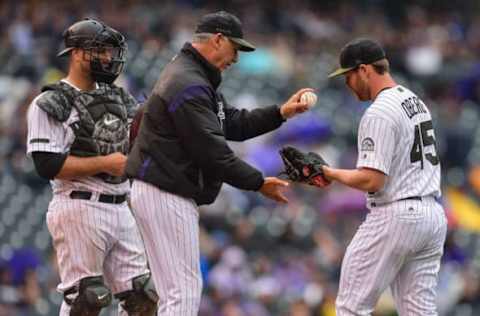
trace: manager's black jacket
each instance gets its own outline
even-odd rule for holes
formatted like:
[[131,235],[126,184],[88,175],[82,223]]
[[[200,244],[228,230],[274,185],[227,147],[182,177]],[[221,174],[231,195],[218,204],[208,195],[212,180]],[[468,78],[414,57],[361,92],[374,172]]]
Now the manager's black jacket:
[[226,140],[241,141],[266,133],[279,127],[284,121],[277,106],[270,106],[256,109],[251,111],[235,109],[227,104],[217,89],[221,81],[221,72],[206,60],[191,44],[187,43],[180,52],[163,70],[145,106],[144,114],[137,138],[128,159],[126,171],[128,176],[154,185],[163,190],[185,197],[194,199],[198,205],[213,203],[223,182],[244,190],[259,190],[263,183],[263,177],[260,171],[238,158],[229,147]]

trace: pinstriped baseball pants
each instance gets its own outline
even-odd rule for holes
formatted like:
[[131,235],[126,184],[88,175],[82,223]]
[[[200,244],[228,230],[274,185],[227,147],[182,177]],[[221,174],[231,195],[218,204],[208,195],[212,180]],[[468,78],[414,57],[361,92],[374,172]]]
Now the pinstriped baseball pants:
[[150,184],[135,179],[132,184],[131,197],[132,209],[145,244],[148,259],[153,278],[159,295],[159,305],[158,316],[197,316],[201,299],[202,283],[200,268],[199,231],[199,215],[198,208],[194,201],[162,190]]
[[[50,203],[47,215],[47,225],[52,237],[57,257],[61,282],[58,289],[62,292],[76,284],[82,278],[103,275],[106,285],[113,294],[132,289],[131,279],[148,271],[146,257],[142,241],[133,216],[126,202],[119,204],[100,203],[96,201],[72,199],[63,195],[55,195]],[[70,314],[70,306],[63,301],[59,315],[66,316]],[[128,314],[119,306],[119,316]]]
[[336,308],[337,316],[364,315],[371,315],[380,296],[385,289],[390,285],[399,316],[437,315],[435,302],[437,278],[447,230],[446,219],[442,206],[436,202],[434,198],[428,197],[421,201],[411,200],[398,201],[383,206],[371,208],[364,223],[360,226],[347,249],[342,265],[339,291],[336,302]]

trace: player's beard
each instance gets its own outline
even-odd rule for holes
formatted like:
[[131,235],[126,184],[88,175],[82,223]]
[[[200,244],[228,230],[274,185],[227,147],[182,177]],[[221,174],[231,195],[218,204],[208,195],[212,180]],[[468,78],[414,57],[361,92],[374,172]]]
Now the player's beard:
[[82,63],[80,65],[80,69],[82,74],[86,81],[95,82],[92,75],[91,70],[90,62],[88,61],[82,61]]
[[360,101],[366,101],[371,100],[371,95],[368,83],[365,81],[359,76],[357,78],[356,86],[353,90]]
[[82,75],[85,79],[87,81],[91,82],[95,82],[92,75],[91,70],[91,59],[92,57],[91,52],[83,50],[82,60],[79,63],[78,67]]

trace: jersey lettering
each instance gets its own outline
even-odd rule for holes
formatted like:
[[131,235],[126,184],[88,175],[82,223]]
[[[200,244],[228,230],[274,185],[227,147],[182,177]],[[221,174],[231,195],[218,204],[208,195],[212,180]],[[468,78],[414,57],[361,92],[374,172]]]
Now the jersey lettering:
[[421,100],[417,97],[416,96],[412,96],[402,102],[401,105],[404,110],[409,118],[412,119],[415,115],[423,113],[427,113],[425,106]]

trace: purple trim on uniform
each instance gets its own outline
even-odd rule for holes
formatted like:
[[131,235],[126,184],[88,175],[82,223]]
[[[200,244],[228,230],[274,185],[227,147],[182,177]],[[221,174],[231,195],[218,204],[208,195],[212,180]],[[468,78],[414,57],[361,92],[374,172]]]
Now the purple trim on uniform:
[[212,90],[209,86],[201,85],[194,85],[186,88],[179,92],[172,100],[168,108],[168,112],[173,112],[183,103],[194,98],[201,97],[206,97],[215,99],[214,95],[212,95]]
[[139,171],[138,176],[139,174],[139,179],[143,179],[145,175],[147,169],[151,161],[151,157],[148,157],[143,163]]

